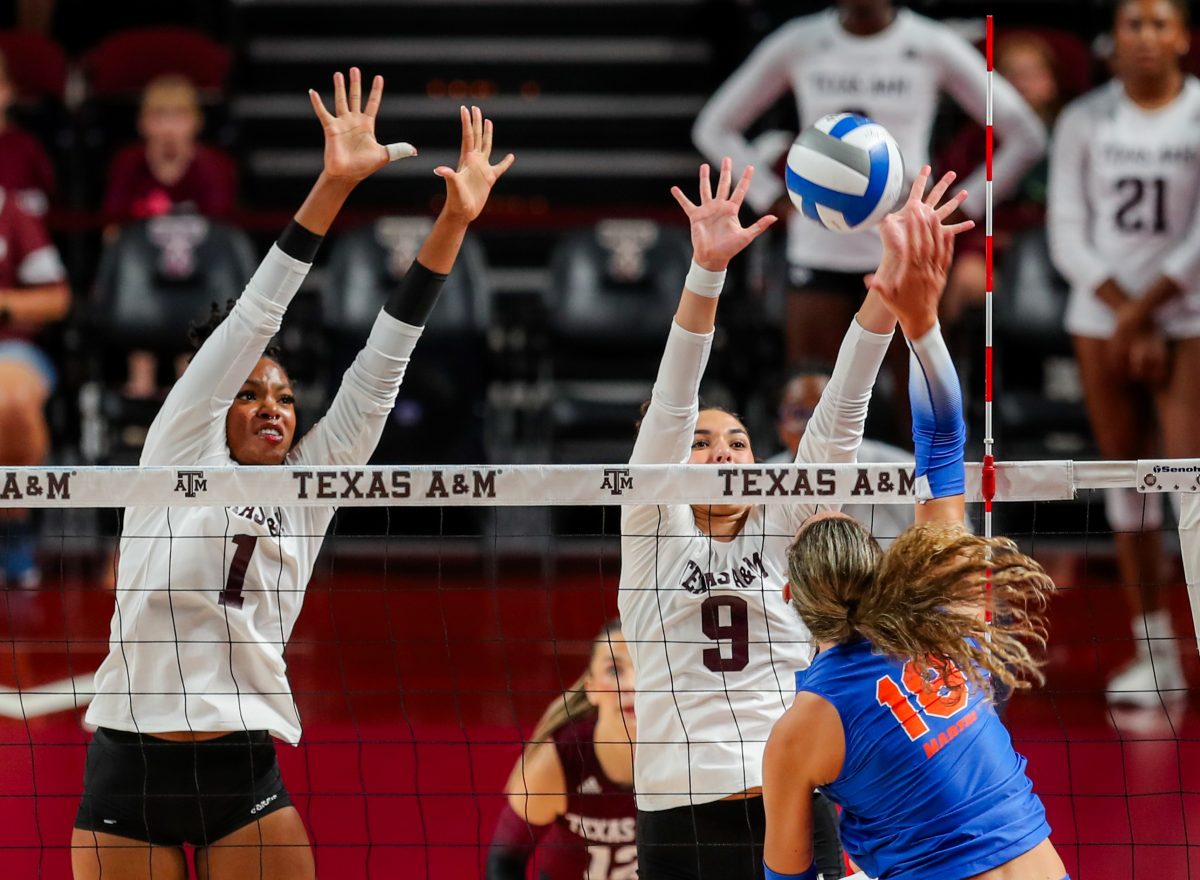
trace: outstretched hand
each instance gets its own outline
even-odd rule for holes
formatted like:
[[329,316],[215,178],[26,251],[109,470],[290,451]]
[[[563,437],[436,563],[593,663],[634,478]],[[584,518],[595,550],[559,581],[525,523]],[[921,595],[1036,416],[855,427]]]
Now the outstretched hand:
[[461,106],[460,111],[462,134],[458,167],[438,166],[433,172],[445,180],[447,189],[445,212],[470,223],[482,212],[494,184],[515,163],[515,157],[511,152],[495,166],[489,162],[493,147],[493,123],[484,118],[479,108]]
[[357,183],[394,160],[416,155],[416,150],[407,143],[382,145],[376,140],[375,123],[382,99],[384,83],[382,76],[375,76],[365,107],[362,106],[362,86],[360,69],[352,67],[349,72],[349,90],[347,94],[346,79],[340,71],[333,75],[334,95],[334,114],[330,114],[316,90],[309,89],[310,101],[324,131],[324,172],[328,177],[352,183]]
[[908,199],[901,209],[885,218],[880,227],[884,250],[883,257],[870,285],[877,290],[910,339],[924,335],[937,321],[938,307],[953,256],[955,236],[974,228],[974,221],[946,223],[968,196],[962,191],[943,202],[945,194],[955,179],[954,172],[948,173],[925,195],[931,169],[925,165],[914,182]]
[[753,166],[747,166],[736,188],[731,191],[732,177],[732,160],[727,157],[722,160],[716,194],[712,192],[709,164],[701,164],[699,175],[699,205],[692,203],[677,186],[671,188],[671,193],[686,213],[689,220],[695,261],[703,268],[713,271],[725,270],[730,260],[773,224],[777,218],[773,215],[765,215],[749,227],[741,227],[739,213],[754,173]]

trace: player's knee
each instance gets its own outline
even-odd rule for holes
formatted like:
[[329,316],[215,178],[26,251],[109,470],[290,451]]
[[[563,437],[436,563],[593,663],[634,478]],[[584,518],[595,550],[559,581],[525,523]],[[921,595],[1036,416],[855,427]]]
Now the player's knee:
[[1105,511],[1111,529],[1115,532],[1127,532],[1154,531],[1160,529],[1163,521],[1161,500],[1156,494],[1142,494],[1131,488],[1107,489],[1105,495]]
[[47,428],[41,397],[29,393],[20,392],[0,394],[0,448],[3,452],[5,465],[30,466],[40,464],[46,455],[46,444]]

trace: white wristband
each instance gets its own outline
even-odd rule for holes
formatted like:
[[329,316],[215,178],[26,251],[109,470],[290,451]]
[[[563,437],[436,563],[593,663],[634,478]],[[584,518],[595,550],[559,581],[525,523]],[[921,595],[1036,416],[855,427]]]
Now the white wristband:
[[718,298],[722,291],[726,275],[726,270],[714,271],[706,269],[696,263],[694,258],[684,284],[686,289],[698,295],[708,298]]

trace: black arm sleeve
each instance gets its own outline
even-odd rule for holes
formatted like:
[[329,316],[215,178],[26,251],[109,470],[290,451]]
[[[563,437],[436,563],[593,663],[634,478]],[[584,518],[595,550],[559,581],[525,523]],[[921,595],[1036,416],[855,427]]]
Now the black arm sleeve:
[[447,275],[435,273],[415,260],[403,279],[387,300],[383,309],[394,318],[412,326],[423,327],[427,321],[441,293]]
[[314,260],[318,249],[324,238],[310,231],[298,223],[293,219],[279,237],[277,243],[280,249],[286,254],[294,259],[311,264]]
[[549,826],[532,826],[516,814],[506,801],[498,818],[487,860],[486,880],[525,880],[527,865],[537,846],[538,841]]

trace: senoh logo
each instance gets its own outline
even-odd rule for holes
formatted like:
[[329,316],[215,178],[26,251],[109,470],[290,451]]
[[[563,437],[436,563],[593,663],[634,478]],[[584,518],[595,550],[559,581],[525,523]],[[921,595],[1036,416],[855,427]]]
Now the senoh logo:
[[183,493],[186,498],[195,498],[199,493],[207,491],[207,484],[205,472],[201,470],[178,470],[176,485],[174,491],[178,493]]
[[274,794],[269,797],[257,803],[250,811],[251,815],[254,815],[260,812],[278,798],[279,794]]
[[633,489],[633,481],[628,468],[605,468],[601,489],[608,489],[612,496],[621,496],[624,491]]

